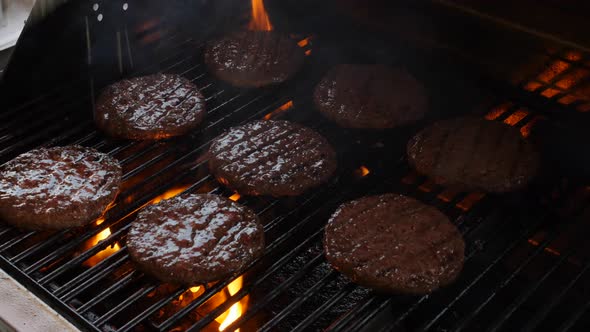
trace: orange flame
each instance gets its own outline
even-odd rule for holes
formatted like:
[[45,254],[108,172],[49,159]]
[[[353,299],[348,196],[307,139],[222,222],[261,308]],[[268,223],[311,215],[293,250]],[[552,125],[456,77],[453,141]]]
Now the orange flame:
[[249,30],[260,31],[269,31],[273,30],[273,26],[271,25],[270,20],[264,6],[263,0],[252,0],[252,19],[248,25]]
[[168,190],[162,194],[154,198],[150,201],[150,204],[156,204],[163,200],[169,199],[174,197],[185,191],[189,186],[187,185],[188,186],[184,186],[173,188]]
[[370,171],[366,166],[362,165],[355,172],[356,175],[360,177],[364,177],[371,173],[370,172]]
[[[216,321],[220,323],[219,331],[223,331],[234,322],[241,316],[243,312],[245,307],[245,303],[241,303],[247,301],[246,296],[242,299],[234,304],[225,312],[216,318]],[[242,287],[243,283],[243,278],[244,277],[240,276],[230,283],[227,287],[227,289],[230,295],[231,296],[235,295]],[[234,331],[240,331],[238,328]]]
[[[97,253],[93,256],[86,260],[83,264],[91,267],[97,264],[101,261],[117,252],[120,248],[119,243],[114,243],[114,244],[104,249]],[[102,231],[93,237],[86,241],[84,246],[84,250],[90,249],[96,245],[101,241],[105,239],[111,235],[111,231],[110,228],[107,228]],[[104,218],[101,218],[96,221],[97,226],[104,222]]]
[[237,201],[241,198],[241,195],[238,193],[236,193],[232,195],[229,198],[230,200]]

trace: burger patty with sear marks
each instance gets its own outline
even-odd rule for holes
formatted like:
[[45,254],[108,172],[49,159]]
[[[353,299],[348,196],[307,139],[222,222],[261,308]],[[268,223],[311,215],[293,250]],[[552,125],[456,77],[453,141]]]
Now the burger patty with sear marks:
[[302,67],[304,60],[304,53],[295,41],[276,32],[260,31],[242,31],[224,37],[218,40],[208,43],[205,52],[205,62],[212,73],[218,78],[235,86],[248,88],[264,86],[283,82],[290,78]]
[[194,194],[178,196],[147,207],[139,213],[129,232],[127,242],[130,257],[141,269],[163,281],[188,285],[192,285],[219,280],[238,272],[262,255],[264,248],[264,232],[257,216],[252,210],[224,197],[207,194]]
[[403,69],[390,67],[385,65],[365,65],[341,64],[330,70],[315,88],[314,97],[314,103],[321,113],[342,127],[353,128],[369,128],[380,129],[397,127],[413,123],[423,118],[427,111],[427,95],[423,86],[412,76]]
[[313,130],[298,124],[286,121],[255,121],[244,125],[231,128],[214,140],[209,150],[209,166],[210,170],[222,184],[236,190],[241,194],[252,195],[290,196],[299,195],[311,188],[326,182],[333,175],[337,166],[336,153],[326,139]]
[[96,103],[95,121],[98,127],[112,137],[130,139],[145,140],[160,139],[187,134],[202,122],[206,114],[204,99],[198,88],[189,80],[180,76],[171,74],[156,74],[123,80],[113,84],[104,89]]
[[0,216],[3,221],[20,228],[33,229],[61,229],[85,225],[100,217],[107,207],[115,198],[119,189],[122,174],[121,167],[115,159],[94,149],[77,146],[67,146],[63,147],[41,148],[22,154],[0,167]]
[[478,190],[484,190],[490,192],[507,192],[517,190],[526,186],[535,176],[539,167],[539,156],[532,144],[524,139],[518,130],[502,123],[475,117],[463,117],[435,123],[418,133],[408,142],[407,151],[409,162],[417,171],[433,178],[437,183],[465,191]]
[[326,258],[334,268],[352,279],[355,283],[384,292],[419,294],[428,293],[453,282],[461,272],[464,260],[464,242],[460,233],[444,214],[434,208],[409,197],[396,194],[385,194],[378,196],[369,196],[345,203],[338,208],[329,221],[325,229],[324,246]]

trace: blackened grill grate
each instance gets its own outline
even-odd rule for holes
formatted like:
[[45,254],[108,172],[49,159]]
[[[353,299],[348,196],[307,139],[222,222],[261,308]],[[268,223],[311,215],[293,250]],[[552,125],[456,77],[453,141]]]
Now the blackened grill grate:
[[[309,98],[316,71],[310,70],[284,86],[257,91],[234,90],[216,81],[207,74],[200,58],[202,43],[179,34],[164,41],[166,53],[158,62],[133,74],[143,74],[158,70],[179,73],[195,82],[206,96],[209,111],[207,121],[193,135],[157,143],[108,140],[96,131],[88,114],[92,107],[93,94],[83,89],[68,88],[65,94],[53,93],[0,114],[0,158],[5,161],[34,147],[75,143],[94,147],[115,156],[123,164],[125,184],[116,202],[105,215],[104,222],[80,229],[54,232],[24,232],[9,228],[0,228],[0,262],[2,267],[83,329],[101,331],[168,330],[218,330],[216,318],[244,297],[249,296],[246,312],[227,329],[255,330],[344,330],[443,329],[455,331],[486,327],[508,330],[523,327],[532,330],[558,316],[557,327],[563,330],[580,326],[590,306],[590,296],[576,296],[575,291],[583,288],[590,263],[582,256],[584,245],[567,247],[562,251],[555,241],[586,229],[579,223],[553,224],[557,220],[582,218],[587,212],[582,207],[589,197],[584,188],[551,199],[555,209],[538,209],[528,200],[518,197],[487,196],[480,193],[454,193],[410,171],[404,160],[404,133],[377,138],[371,134],[359,134],[336,128],[314,112]],[[188,288],[164,285],[134,269],[128,258],[125,243],[126,232],[137,211],[167,191],[208,192],[229,196],[233,194],[221,188],[207,172],[205,152],[209,141],[227,127],[268,115],[304,123],[319,130],[335,144],[341,156],[340,174],[331,183],[301,197],[287,199],[241,198],[240,202],[254,208],[263,221],[268,243],[264,256],[244,272],[244,285],[236,294],[206,310],[209,301],[228,286],[235,277],[205,286],[203,293],[180,305],[178,299],[189,292]],[[465,236],[468,246],[466,268],[457,283],[441,291],[421,297],[379,295],[354,285],[329,267],[322,256],[321,239],[323,226],[337,205],[349,199],[367,194],[394,191],[411,195],[437,207],[451,217]],[[530,109],[522,116],[522,107],[514,103],[492,103],[503,110],[493,119],[523,128],[538,115]],[[118,250],[91,267],[84,264],[100,252],[117,244]],[[85,244],[108,228],[111,234],[96,245],[88,248]],[[371,171],[366,177],[359,176],[357,170],[362,164]],[[568,282],[559,284],[552,277],[564,274],[568,276]],[[559,307],[573,299],[574,308],[566,312]],[[295,105],[290,110],[273,112],[290,101]],[[533,299],[542,299],[542,308],[531,306]],[[542,270],[533,265],[539,262],[546,264]],[[568,211],[559,215],[560,207]],[[508,121],[512,115],[519,121]]]

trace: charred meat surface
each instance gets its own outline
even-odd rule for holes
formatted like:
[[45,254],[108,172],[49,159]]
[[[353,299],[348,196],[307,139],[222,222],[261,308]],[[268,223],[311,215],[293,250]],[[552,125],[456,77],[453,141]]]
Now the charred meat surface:
[[3,221],[18,227],[28,229],[60,229],[85,225],[100,217],[107,207],[115,198],[118,192],[122,174],[121,168],[117,161],[109,156],[92,149],[79,146],[68,146],[64,147],[41,148],[20,155],[0,168],[0,215]]
[[205,62],[212,73],[218,78],[235,86],[248,88],[264,86],[284,82],[294,75],[302,67],[304,60],[304,54],[295,41],[276,32],[258,31],[244,31],[231,34],[208,44],[205,53]]
[[331,69],[315,88],[314,97],[314,103],[321,113],[342,127],[353,128],[369,128],[378,129],[391,128],[406,125],[422,119],[427,111],[427,95],[424,87],[412,76],[403,69],[390,67],[385,65],[364,65],[342,64]]
[[252,195],[293,196],[301,194],[307,190],[326,182],[335,172],[337,165],[336,153],[326,139],[312,129],[287,121],[255,121],[244,125],[232,128],[214,140],[209,150],[210,159],[209,164],[210,170],[221,183],[243,194]]
[[438,183],[461,190],[469,191],[474,190],[483,190],[491,192],[509,192],[523,188],[532,180],[537,173],[539,166],[539,156],[532,144],[524,139],[518,130],[502,123],[496,122],[474,117],[463,117],[435,123],[416,134],[407,144],[407,153],[410,164],[419,172],[433,178]]
[[191,285],[219,280],[238,272],[262,254],[264,249],[264,232],[256,214],[248,208],[221,196],[202,194],[181,195],[148,207],[139,213],[130,230],[127,242],[131,259],[143,270],[166,282]]
[[453,282],[459,274],[463,266],[465,245],[461,234],[445,215],[436,209],[411,198],[395,194],[385,194],[378,196],[367,196],[341,205],[332,216],[325,229],[324,246],[326,257],[333,267],[361,285],[385,292],[420,294],[428,293]]
[[98,127],[112,137],[129,139],[144,140],[160,139],[187,134],[202,122],[206,114],[204,99],[197,86],[187,79],[177,75],[169,74],[155,74],[151,75],[124,80],[114,83],[103,90],[96,103],[95,121]]

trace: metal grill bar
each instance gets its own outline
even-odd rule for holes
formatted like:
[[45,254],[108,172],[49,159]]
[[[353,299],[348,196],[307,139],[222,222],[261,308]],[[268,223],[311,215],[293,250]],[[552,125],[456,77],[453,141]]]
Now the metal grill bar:
[[[88,302],[78,308],[77,307],[77,311],[82,314],[86,312],[95,305],[102,301],[109,296],[113,294],[120,289],[130,283],[134,279],[136,280],[144,276],[136,271],[132,271],[125,276],[109,287],[105,289],[100,293],[94,297]],[[70,298],[69,294],[66,298]],[[83,286],[86,287],[86,285]]]
[[372,305],[377,301],[377,297],[371,296],[369,298],[364,300],[360,305],[358,305],[354,308],[341,317],[326,330],[333,331],[337,331],[343,329],[361,313]]
[[303,293],[287,305],[282,311],[275,315],[258,330],[262,332],[269,331],[274,327],[282,320],[290,314],[304,302],[317,292],[323,287],[329,283],[333,281],[338,277],[339,273],[335,271],[331,271],[330,273],[323,276],[318,282],[308,289]]
[[115,253],[108,257],[103,260],[69,281],[65,284],[54,291],[55,296],[60,297],[65,301],[67,300],[62,297],[65,292],[69,290],[73,287],[79,285],[84,282],[90,277],[95,278],[104,276],[111,272],[118,267],[123,264],[128,257],[126,251],[126,246],[124,246]]
[[148,287],[140,289],[126,299],[121,303],[113,308],[108,312],[102,316],[96,321],[94,323],[99,326],[103,324],[119,312],[125,308],[131,306],[134,302],[143,297],[155,289],[157,287],[153,285]]
[[[453,305],[469,292],[472,288],[475,285],[490,271],[499,263],[504,259],[520,244],[523,239],[528,238],[531,234],[524,236],[521,238],[514,241],[494,260],[480,273],[472,281],[472,282],[462,289],[460,293],[433,319],[424,326],[425,329],[431,328],[445,313],[453,307]],[[550,240],[545,243],[550,243]]]
[[[398,316],[396,320],[391,324],[392,328],[399,325],[403,321],[423,303],[425,303],[432,296],[429,294],[423,296],[418,300],[402,314]],[[483,277],[483,273],[487,273],[491,268],[501,261],[502,255],[488,265],[484,272],[479,274],[474,280],[471,284],[466,286],[467,290],[461,292],[459,298],[456,297],[453,303],[457,301],[460,297],[466,293],[468,289],[472,287],[476,282],[475,280],[479,280]],[[524,236],[513,241],[504,252],[503,254],[507,254],[510,248],[517,245],[523,241],[521,240],[528,238],[528,236]],[[477,250],[472,250],[466,255],[465,260],[465,265],[477,254]],[[486,242],[490,241],[496,236],[502,234],[502,228],[491,234]],[[503,223],[504,226],[509,226],[511,220],[509,217],[508,220]],[[451,308],[451,304],[442,310],[447,310]],[[482,226],[482,223],[477,224]],[[437,320],[440,317],[436,317]],[[388,302],[391,300],[387,300]]]
[[[485,306],[487,304],[497,295],[499,290],[507,286],[509,282],[513,280],[518,274],[521,271],[534,259],[545,250],[549,243],[553,240],[559,235],[554,234],[548,237],[538,246],[536,250],[523,261],[501,284],[494,288],[491,295],[464,318],[462,319],[454,329],[457,331],[463,330],[466,326]],[[533,234],[529,234],[530,237]]]
[[[121,265],[125,263],[129,259],[128,253],[125,252],[123,257],[122,257],[107,267],[104,275],[100,274],[94,274],[84,283],[78,285],[74,288],[69,290],[66,288],[61,292],[68,291],[68,292],[60,297],[62,301],[67,302],[73,299],[77,296],[82,292],[88,289],[93,286],[109,273],[106,272],[112,272]],[[109,257],[116,256],[114,253],[113,255]],[[123,250],[119,250],[119,252],[123,252]]]
[[497,331],[526,300],[529,299],[532,294],[560,267],[568,260],[571,255],[575,253],[575,249],[571,249],[566,253],[561,255],[559,259],[551,268],[547,270],[543,276],[539,278],[533,283],[529,285],[525,291],[500,314],[501,319],[496,322],[490,327],[490,331]]
[[359,330],[363,327],[365,326],[381,312],[387,308],[388,308],[389,304],[391,300],[390,299],[384,300],[380,299],[382,300],[380,304],[373,310],[366,314],[353,325],[349,328],[352,330]]
[[0,236],[2,236],[9,232],[13,230],[11,227],[6,227],[1,230],[0,231]]
[[1,245],[0,246],[0,252],[2,252],[23,241],[35,234],[35,233],[36,232],[32,231],[30,232],[22,233],[21,235],[16,237],[11,240],[8,241]]
[[552,301],[544,305],[540,309],[535,315],[523,329],[523,331],[533,331],[546,317],[549,312],[556,306],[561,303],[565,295],[573,288],[576,283],[582,279],[590,269],[590,262],[588,262],[578,274],[559,292],[557,296],[554,297]]
[[590,300],[589,300],[580,306],[576,310],[559,328],[558,331],[563,332],[570,331],[575,325],[584,315],[589,309],[590,311]]
[[352,283],[348,283],[328,300],[324,304],[324,305],[315,310],[312,314],[308,316],[293,329],[293,331],[304,331],[324,313],[343,298],[352,292],[356,286]]
[[[295,282],[302,278],[307,273],[315,267],[320,264],[323,258],[323,253],[321,253],[309,261],[296,273],[290,277],[278,287],[274,289],[263,298],[256,307],[250,309],[247,313],[231,324],[228,328],[229,331],[234,330],[245,321],[250,318],[264,306],[279,295]],[[205,317],[190,327],[189,331],[199,331],[212,322],[217,317],[227,310],[235,303],[239,301],[246,296],[254,285],[247,288],[242,288],[239,292],[232,296],[222,304],[218,306]],[[317,241],[317,236],[322,232],[318,232],[312,236],[313,240]]]
[[129,331],[144,320],[173,300],[177,298],[187,290],[183,288],[179,288],[179,289],[172,293],[168,296],[163,298],[142,312],[117,330],[121,331]]
[[[290,286],[303,277],[311,270],[319,265],[323,260],[323,253],[320,253],[308,262],[296,273],[283,282],[282,282],[280,286],[276,287],[261,300],[259,301],[257,305],[249,309],[247,313],[242,316],[228,327],[230,330],[239,328],[243,323],[251,318],[270,302],[283,292]],[[226,302],[220,310],[207,314],[212,318],[213,318],[225,311],[222,309],[228,309],[233,303]],[[191,329],[197,330],[207,325],[212,319],[207,320],[201,321],[191,327]],[[308,238],[317,240],[317,237],[322,233],[321,229]],[[256,283],[247,289],[241,289],[244,291],[241,295],[245,296],[250,289],[257,285]]]

